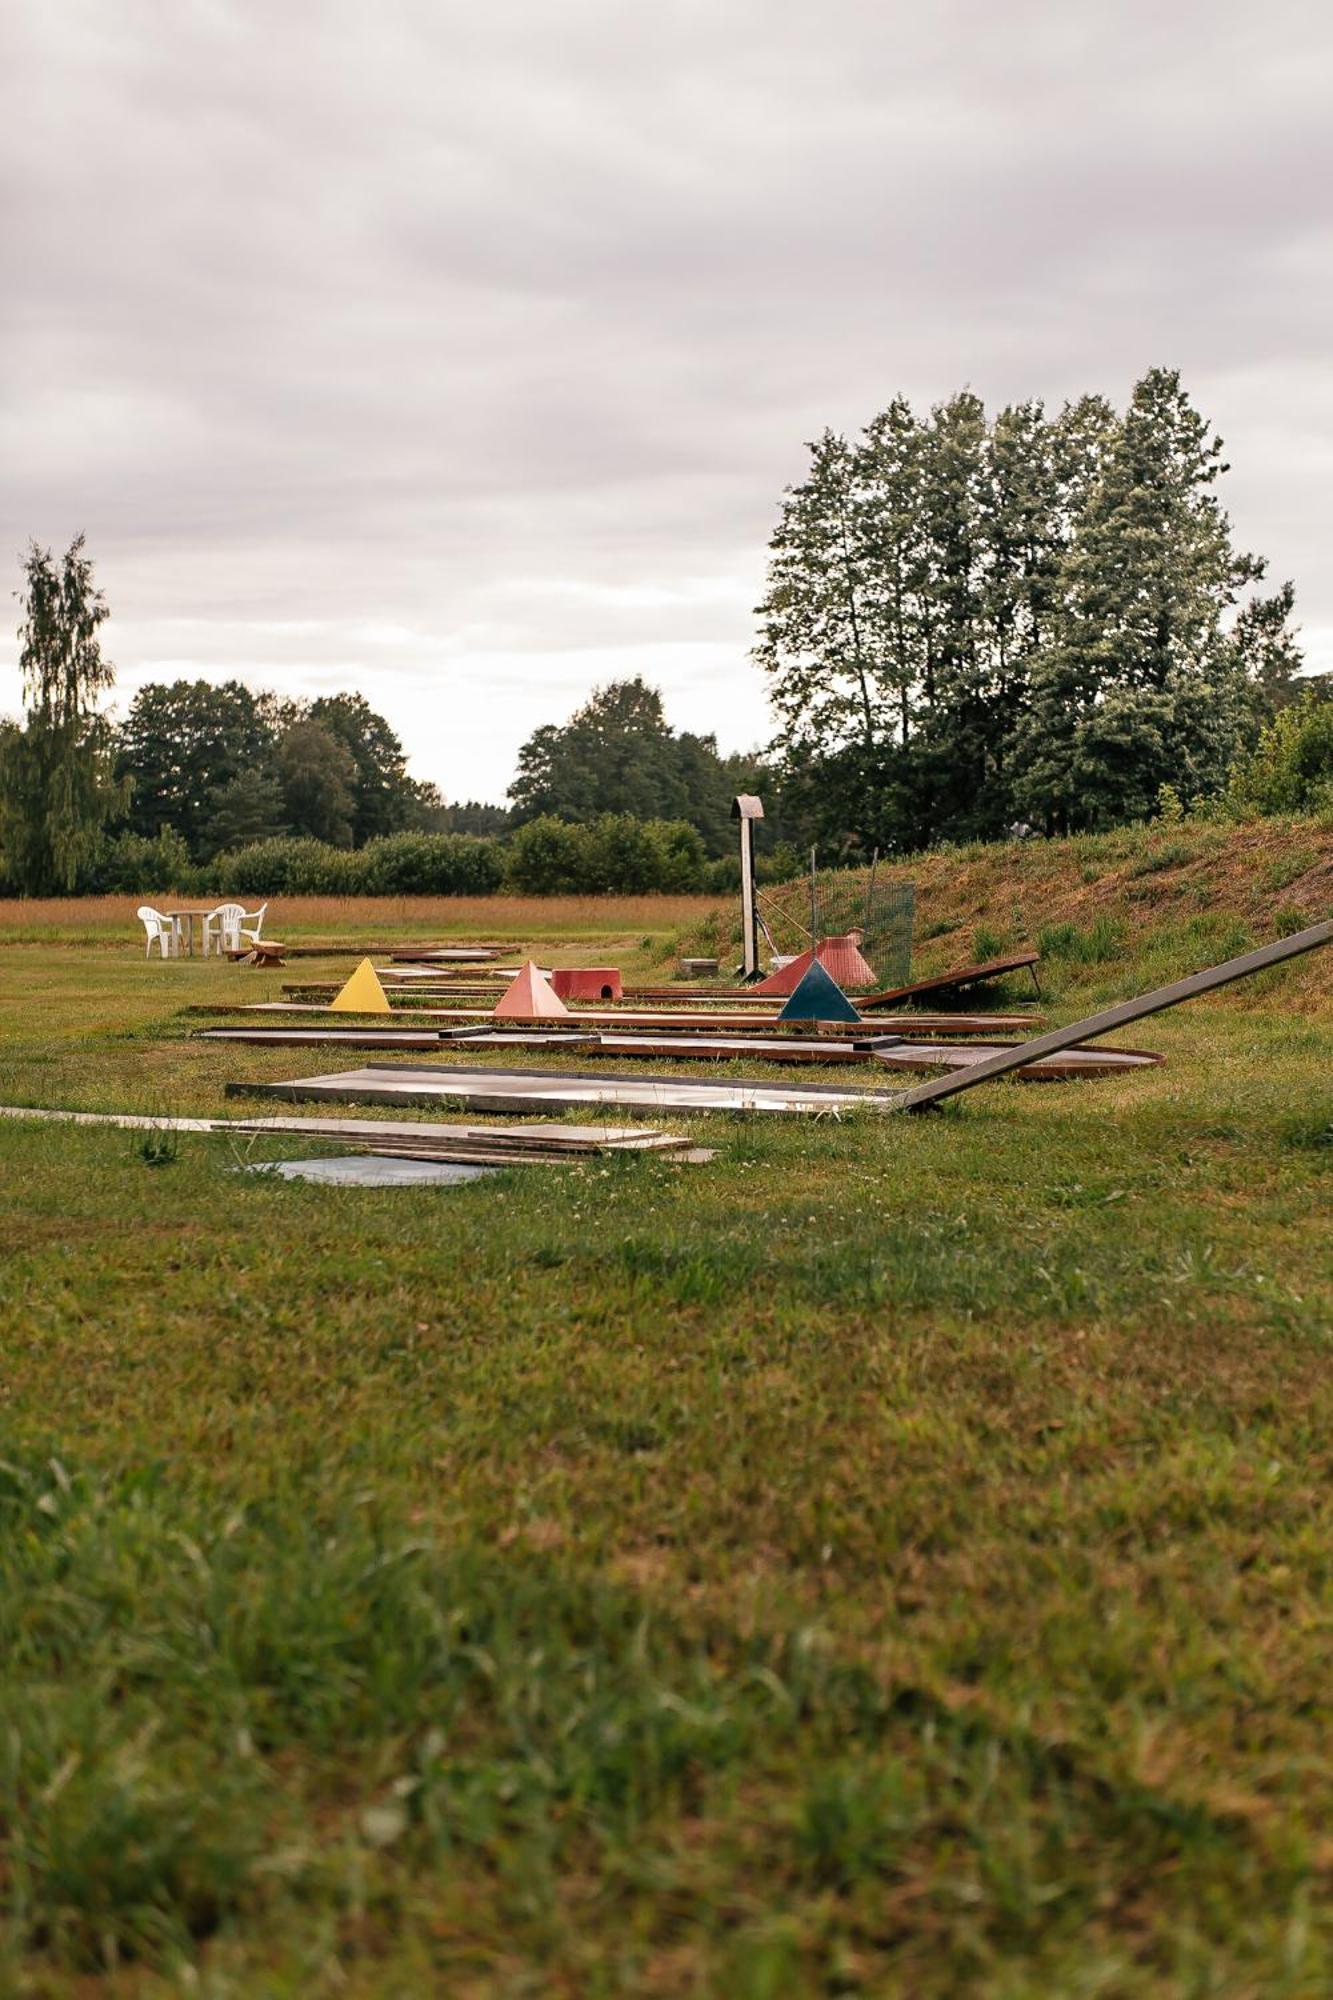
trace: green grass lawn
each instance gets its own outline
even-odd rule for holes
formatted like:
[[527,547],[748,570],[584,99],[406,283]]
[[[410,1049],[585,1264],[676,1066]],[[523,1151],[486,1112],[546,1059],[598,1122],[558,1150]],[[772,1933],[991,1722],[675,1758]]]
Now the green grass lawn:
[[[1319,1995],[1333,1988],[1333,1353],[1333,953],[1131,1031],[1170,1058],[1163,1070],[1069,1086],[989,1085],[931,1118],[802,1123],[699,1119],[711,1167],[644,1157],[510,1172],[460,1188],[364,1192],[235,1174],[241,1142],[190,1136],[156,1166],[133,1133],[0,1120],[0,1993],[99,1996],[727,1995]],[[144,962],[132,937],[65,919],[48,940],[0,945],[0,1102],[211,1114],[227,1079],[337,1068],[338,1052],[190,1046],[179,1005],[277,992],[285,975]],[[1055,973],[1055,1018],[1179,969],[1198,940],[1161,934]],[[651,911],[520,940],[661,973]]]

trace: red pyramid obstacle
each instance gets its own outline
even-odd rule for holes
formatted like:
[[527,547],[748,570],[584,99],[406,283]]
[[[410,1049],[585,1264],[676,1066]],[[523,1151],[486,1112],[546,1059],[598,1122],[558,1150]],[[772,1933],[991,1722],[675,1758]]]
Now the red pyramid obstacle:
[[816,952],[808,949],[779,970],[770,974],[748,990],[753,994],[789,997],[796,989],[817,958],[839,986],[848,987],[874,985],[876,974],[859,950],[861,932],[854,931],[844,935],[832,936],[821,941]]
[[527,961],[493,1009],[493,1018],[529,1021],[550,1018],[568,1018],[568,1010],[558,996],[553,992],[548,980],[533,961]]

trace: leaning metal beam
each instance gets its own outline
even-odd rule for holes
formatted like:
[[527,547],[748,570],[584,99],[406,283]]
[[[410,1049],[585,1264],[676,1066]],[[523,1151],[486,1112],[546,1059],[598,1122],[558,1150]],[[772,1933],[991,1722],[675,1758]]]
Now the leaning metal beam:
[[960,1072],[949,1073],[908,1090],[895,1100],[894,1110],[916,1110],[1029,1064],[1041,1057],[1069,1049],[1119,1027],[1333,942],[1333,921],[1326,921],[1136,998],[1124,1001],[1064,1028],[1053,1030],[1013,1047],[1000,1050]]

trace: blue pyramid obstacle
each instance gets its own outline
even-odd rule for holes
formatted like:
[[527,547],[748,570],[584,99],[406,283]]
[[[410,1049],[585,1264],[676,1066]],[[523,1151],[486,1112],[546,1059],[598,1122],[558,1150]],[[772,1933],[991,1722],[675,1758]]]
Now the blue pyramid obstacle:
[[825,966],[816,958],[811,963],[778,1016],[778,1021],[803,1021],[858,1022],[861,1017]]

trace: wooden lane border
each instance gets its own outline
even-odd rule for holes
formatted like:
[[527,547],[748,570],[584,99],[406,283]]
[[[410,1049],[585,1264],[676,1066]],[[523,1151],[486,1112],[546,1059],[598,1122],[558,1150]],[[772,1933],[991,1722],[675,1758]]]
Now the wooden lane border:
[[[890,1034],[833,1044],[809,1039],[774,1040],[755,1037],[678,1036],[659,1040],[651,1036],[543,1033],[523,1030],[469,1033],[465,1038],[443,1038],[448,1032],[407,1036],[387,1030],[332,1028],[216,1028],[197,1031],[192,1039],[255,1047],[429,1048],[493,1053],[518,1050],[614,1057],[633,1060],[746,1061],[825,1066],[861,1064],[874,1060],[889,1068],[921,1070],[970,1067],[994,1051],[990,1044],[980,1049],[966,1044],[915,1042]],[[1021,1080],[1037,1082],[1095,1078],[1130,1069],[1160,1065],[1164,1059],[1155,1052],[1119,1048],[1105,1051],[1073,1050],[1019,1070]]]
[[[743,1015],[681,1015],[579,1010],[562,1018],[560,1024],[570,1032],[654,1032],[692,1034],[729,1031],[751,1036],[788,1038],[793,1030],[787,1025]],[[860,1039],[890,1033],[992,1038],[1029,1029],[1040,1017],[1024,1014],[988,1015],[910,1013],[849,1023],[823,1023],[820,1032],[827,1040]],[[324,1016],[331,1012],[327,1005],[274,1001],[190,1003],[177,1010],[180,1015],[194,1017],[266,1016],[271,1017]],[[394,1023],[407,1029],[443,1022],[455,1025],[460,1036],[482,1031],[496,1024],[492,1008],[417,1007],[392,1009]],[[510,1026],[552,1027],[548,1017],[531,1023],[511,1020]],[[362,1025],[383,1024],[384,1016],[368,1015]]]

